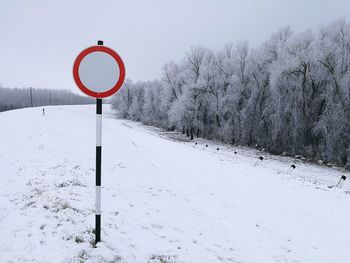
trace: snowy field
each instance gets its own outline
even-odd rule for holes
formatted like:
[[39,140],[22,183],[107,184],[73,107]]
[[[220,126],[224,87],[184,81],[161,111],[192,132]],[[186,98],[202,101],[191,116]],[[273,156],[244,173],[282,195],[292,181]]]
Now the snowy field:
[[[107,104],[104,109],[103,129],[102,202],[102,242],[94,249],[93,244],[95,181],[95,106],[72,106],[46,107],[46,116],[42,116],[41,108],[24,109],[0,113],[0,168],[0,262],[148,262],[153,263],[178,262],[230,262],[255,263],[286,262],[345,263],[350,262],[350,184],[346,181],[343,188],[327,188],[338,182],[340,176],[346,173],[334,169],[302,163],[292,159],[273,156],[265,154],[262,162],[257,158],[263,154],[250,149],[226,146],[202,140],[195,142],[172,141],[169,134],[125,120],[115,120]],[[294,171],[291,164],[297,165]]]

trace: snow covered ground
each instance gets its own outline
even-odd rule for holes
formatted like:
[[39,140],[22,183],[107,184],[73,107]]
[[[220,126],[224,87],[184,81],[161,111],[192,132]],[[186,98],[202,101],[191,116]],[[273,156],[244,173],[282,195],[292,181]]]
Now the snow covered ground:
[[[289,158],[276,157],[265,154],[263,162],[258,159],[261,153],[246,148],[230,147],[202,140],[196,142],[180,142],[171,140],[159,130],[128,121],[113,118],[111,110],[105,104],[103,124],[102,207],[102,242],[94,249],[93,243],[95,180],[95,107],[91,106],[72,106],[46,107],[46,116],[42,116],[41,108],[24,109],[0,113],[0,262],[149,262],[153,263],[176,262],[231,262],[254,263],[287,262],[343,263],[350,262],[350,184],[347,180],[342,189],[327,187],[336,184],[343,172],[329,168],[302,163]],[[290,167],[293,163],[297,164],[295,170]]]

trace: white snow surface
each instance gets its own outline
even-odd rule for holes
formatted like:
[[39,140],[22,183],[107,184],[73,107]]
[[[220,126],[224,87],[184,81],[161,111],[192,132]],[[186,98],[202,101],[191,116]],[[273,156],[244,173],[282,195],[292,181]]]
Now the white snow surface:
[[[46,107],[46,116],[42,116],[42,108],[23,109],[0,113],[0,262],[149,262],[153,263],[188,262],[239,262],[246,263],[295,262],[335,263],[350,262],[350,183],[346,181],[342,188],[327,188],[337,183],[341,175],[349,175],[343,171],[311,164],[285,157],[277,157],[246,148],[229,146],[211,141],[199,140],[184,142],[171,140],[169,135],[160,130],[129,121],[115,119],[109,105],[104,105],[102,167],[102,241],[94,249],[95,162],[96,118],[94,105],[82,106],[64,106]],[[263,162],[258,159],[259,155],[265,156]],[[290,167],[294,162],[296,169]]]

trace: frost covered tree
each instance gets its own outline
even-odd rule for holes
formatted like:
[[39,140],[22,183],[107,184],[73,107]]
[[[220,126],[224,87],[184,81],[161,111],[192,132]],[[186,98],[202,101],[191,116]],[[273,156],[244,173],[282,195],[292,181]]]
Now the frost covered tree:
[[130,81],[125,82],[123,89],[111,100],[120,117],[131,119],[170,130],[176,129],[185,133],[192,139],[196,136],[221,139],[226,142],[241,145],[256,146],[277,154],[286,153],[292,155],[300,154],[313,158],[344,165],[350,165],[350,47],[350,24],[342,19],[320,28],[318,32],[307,31],[295,35],[289,27],[283,28],[274,34],[258,48],[250,48],[248,43],[228,44],[218,53],[203,47],[192,47],[185,55],[184,59],[177,63],[172,61],[165,65],[160,80],[134,83]]

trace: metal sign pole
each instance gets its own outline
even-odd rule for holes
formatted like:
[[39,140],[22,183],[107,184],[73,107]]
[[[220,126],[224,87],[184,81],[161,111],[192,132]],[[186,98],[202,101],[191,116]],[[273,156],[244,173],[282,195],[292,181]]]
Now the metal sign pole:
[[101,239],[101,168],[102,136],[102,99],[96,99],[96,154],[96,203],[95,226],[95,244],[97,244]]
[[[95,244],[96,244],[101,241],[101,168],[102,140],[102,99],[98,98],[96,100],[96,201],[95,224]],[[98,41],[98,45],[103,45],[103,41]]]

